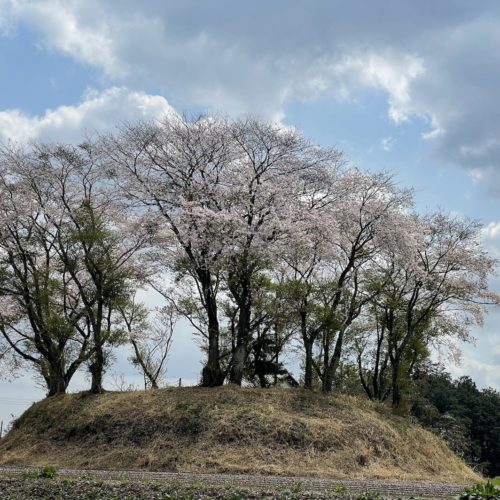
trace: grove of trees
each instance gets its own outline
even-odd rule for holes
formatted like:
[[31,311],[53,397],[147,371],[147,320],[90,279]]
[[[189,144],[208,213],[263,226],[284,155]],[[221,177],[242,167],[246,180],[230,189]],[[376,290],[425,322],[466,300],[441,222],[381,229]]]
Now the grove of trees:
[[487,476],[494,477],[500,475],[500,393],[490,388],[479,390],[471,379],[467,375],[456,380],[452,380],[449,374],[440,369],[433,368],[418,378],[415,395],[411,411],[421,424],[432,430],[446,440],[450,447],[468,463],[477,467],[478,471]]
[[[159,386],[177,320],[188,321],[206,355],[200,381],[203,386],[250,383],[264,388],[285,381],[328,392],[339,386],[344,359],[354,360],[359,381],[368,398],[400,406],[407,385],[435,345],[449,346],[454,339],[467,340],[471,325],[480,324],[488,307],[499,303],[499,296],[489,291],[488,284],[497,263],[481,246],[479,222],[444,213],[418,214],[414,208],[411,190],[400,188],[388,174],[365,172],[350,165],[340,150],[317,147],[295,130],[250,119],[235,121],[202,117],[194,121],[172,116],[159,123],[123,124],[117,133],[87,139],[78,146],[63,144],[4,145],[0,152],[0,358],[4,371],[30,365],[46,384],[48,396],[64,393],[77,369],[87,368],[93,393],[103,392],[103,376],[118,345],[130,343],[133,363],[143,372],[150,388]],[[136,301],[136,290],[150,287],[164,297],[164,307],[152,311]],[[295,381],[283,361],[292,348],[302,360],[302,377]]]

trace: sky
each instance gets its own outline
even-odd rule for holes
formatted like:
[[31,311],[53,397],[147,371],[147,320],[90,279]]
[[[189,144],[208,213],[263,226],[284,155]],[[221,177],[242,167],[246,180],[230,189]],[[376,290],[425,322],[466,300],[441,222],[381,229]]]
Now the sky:
[[[0,141],[26,142],[32,140],[76,142],[87,132],[111,130],[124,120],[155,119],[172,111],[191,114],[208,113],[231,117],[251,116],[296,127],[318,145],[340,147],[352,163],[364,169],[391,171],[399,184],[414,187],[417,207],[423,212],[439,209],[480,219],[484,225],[483,244],[500,258],[500,5],[499,1],[436,0],[349,0],[286,0],[239,2],[232,0],[105,0],[0,0]],[[500,389],[500,312],[491,311],[482,328],[474,328],[475,345],[463,345],[462,365],[446,364],[453,375],[469,374],[479,386]],[[181,323],[176,331],[168,372],[170,384],[182,377],[184,383],[195,383],[200,371],[200,353],[192,341],[188,327]],[[12,381],[0,379],[0,420],[7,422],[45,394],[28,373]],[[106,380],[109,388],[142,382],[127,361],[128,351],[122,347]],[[88,386],[85,373],[79,373],[70,388],[74,391]],[[493,279],[492,288],[500,292],[500,279]],[[152,302],[158,300],[146,292],[143,297]]]

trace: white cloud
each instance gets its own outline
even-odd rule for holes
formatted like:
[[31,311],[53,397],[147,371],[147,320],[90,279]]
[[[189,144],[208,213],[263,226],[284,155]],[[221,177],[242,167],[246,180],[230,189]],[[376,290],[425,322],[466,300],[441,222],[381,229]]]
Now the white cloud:
[[500,337],[498,334],[498,325],[500,321],[500,312],[492,308],[487,316],[483,327],[474,327],[471,333],[475,339],[475,343],[461,343],[460,348],[462,352],[461,362],[458,366],[451,363],[446,363],[446,370],[450,372],[454,378],[464,375],[470,376],[477,384],[481,388],[492,387],[500,392]]
[[113,87],[100,92],[88,90],[79,104],[70,106],[61,106],[53,110],[47,110],[43,116],[29,116],[18,110],[8,110],[0,112],[0,138],[4,141],[24,142],[32,139],[51,140],[69,142],[81,140],[83,132],[103,131],[111,129],[122,121],[144,119],[158,119],[167,114],[176,113],[163,97],[130,90],[123,87]]
[[91,0],[87,1],[87,9],[79,0],[70,0],[62,1],[54,0],[42,1],[4,0],[0,3],[4,19],[14,19],[22,21],[35,29],[41,34],[44,43],[47,47],[59,50],[87,64],[100,67],[113,77],[123,76],[125,72],[116,59],[113,38],[113,26],[106,22],[107,18],[97,2]]
[[464,375],[470,376],[480,388],[486,388],[490,387],[500,391],[500,374],[497,365],[478,359],[476,354],[472,352],[468,352],[462,364],[458,367],[448,366],[448,368],[453,377],[457,378],[458,377]]
[[[500,6],[496,1],[472,2],[458,0],[445,8],[438,2],[417,3],[389,0],[381,6],[374,2],[353,1],[343,5],[325,0],[318,0],[306,8],[299,2],[257,0],[248,4],[226,0],[208,2],[153,0],[140,4],[132,0],[32,0],[0,0],[0,26],[18,22],[37,33],[42,45],[51,50],[59,51],[99,71],[101,77],[113,83],[175,96],[181,106],[195,105],[208,110],[237,115],[250,113],[273,119],[282,119],[288,103],[294,100],[328,97],[343,99],[355,98],[360,89],[375,89],[387,95],[387,114],[396,124],[418,117],[427,121],[429,130],[421,136],[432,143],[444,159],[469,169],[477,179],[500,192],[500,140],[500,102],[497,97],[500,74]],[[258,15],[265,7],[266,15]]]
[[500,244],[500,222],[491,222],[485,226],[482,231],[483,236],[487,239],[494,240],[498,239]]
[[389,108],[388,113],[393,122],[400,123],[407,120],[411,114],[416,112],[411,99],[411,86],[413,81],[423,76],[425,72],[423,60],[416,56],[408,54],[402,54],[392,51],[385,51],[380,53],[369,52],[346,56],[341,62],[333,66],[332,80],[347,78],[352,87],[361,86],[376,88],[384,90],[389,94]]
[[481,239],[484,246],[493,256],[500,259],[500,222],[493,221],[489,223],[484,226],[481,232]]
[[[237,13],[233,5],[226,5],[227,12],[233,12],[232,24],[221,25],[224,19],[205,7],[185,2],[181,8],[174,2],[150,2],[150,9],[139,10],[135,4],[126,0],[102,2],[94,0],[3,0],[10,17],[38,32],[45,47],[59,51],[100,70],[104,76],[135,87],[154,86],[166,92],[173,92],[185,101],[208,109],[236,115],[250,113],[276,119],[283,117],[284,107],[289,100],[329,94],[339,98],[346,98],[357,89],[370,86],[389,93],[389,115],[397,122],[405,121],[411,111],[410,84],[423,73],[423,61],[415,55],[383,46],[369,50],[354,43],[351,47],[338,47],[342,40],[336,36],[317,38],[326,19],[318,18],[319,11],[311,10],[318,32],[307,27],[304,33],[287,29],[282,8],[277,3],[268,11],[269,19],[250,24],[242,6]],[[307,43],[299,44],[299,39],[309,39]],[[278,16],[279,22],[268,22]],[[294,16],[292,10],[288,9],[288,15]]]
[[383,150],[386,151],[390,151],[396,142],[394,138],[390,136],[386,137],[384,137],[380,142],[380,144]]

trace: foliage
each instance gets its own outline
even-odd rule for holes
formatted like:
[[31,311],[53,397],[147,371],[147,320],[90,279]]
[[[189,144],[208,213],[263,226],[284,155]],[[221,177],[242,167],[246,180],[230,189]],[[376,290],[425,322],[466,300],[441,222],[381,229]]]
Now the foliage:
[[500,393],[492,389],[479,390],[469,377],[462,377],[457,380],[452,380],[449,374],[439,371],[421,376],[417,383],[417,397],[413,404],[412,412],[422,424],[431,429],[446,440],[452,449],[472,465],[479,467],[480,471],[487,475],[494,476],[499,474],[500,470]]
[[25,150],[7,146],[0,151],[0,193],[3,200],[0,209],[0,298],[2,309],[0,316],[1,352],[10,352],[33,365],[46,381],[49,396],[64,392],[77,369],[87,363],[92,375],[92,391],[102,391],[102,376],[110,357],[110,350],[122,341],[115,319],[117,307],[125,301],[132,285],[137,287],[147,268],[137,263],[136,256],[150,240],[149,227],[127,211],[125,206],[108,183],[104,168],[93,147],[86,143],[77,147],[71,146],[39,144]]
[[487,498],[499,500],[500,498],[500,489],[494,485],[492,481],[489,480],[485,483],[478,483],[471,487],[465,488],[464,493],[459,496],[460,500],[472,500],[489,499]]
[[52,466],[45,466],[37,470],[32,470],[26,471],[22,473],[23,477],[29,478],[51,479],[55,477],[57,473],[57,469]]
[[57,473],[57,471],[55,467],[51,466],[46,466],[42,468],[41,468],[38,473],[38,477],[43,478],[48,478],[50,479],[54,477]]
[[[417,387],[416,381],[436,346],[451,346],[455,340],[469,340],[470,327],[481,324],[488,306],[500,304],[500,296],[488,288],[497,263],[481,245],[481,223],[465,217],[439,212],[423,215],[416,212],[411,189],[402,188],[388,173],[367,172],[348,164],[341,150],[316,146],[296,130],[252,119],[229,120],[202,116],[193,120],[171,115],[155,123],[124,123],[115,134],[90,138],[78,145],[37,143],[21,149],[11,145],[0,148],[0,361],[4,373],[29,364],[42,376],[50,396],[64,393],[76,371],[86,367],[91,375],[91,393],[104,392],[103,377],[118,346],[127,344],[131,352],[129,359],[144,376],[145,388],[157,388],[165,374],[174,328],[179,319],[188,321],[205,356],[200,385],[214,387],[228,382],[258,386],[299,385],[286,364],[291,354],[301,356],[303,371],[298,378],[306,389],[364,391],[372,401],[390,401],[395,411],[405,413]],[[498,462],[498,394],[478,390],[463,380],[454,404],[447,409],[419,384],[423,400],[419,416],[440,432],[463,457],[494,471]],[[155,312],[134,301],[137,292],[153,288],[165,300]],[[189,427],[206,428],[207,415],[203,412],[185,419]],[[285,438],[301,443],[303,432],[296,427]]]

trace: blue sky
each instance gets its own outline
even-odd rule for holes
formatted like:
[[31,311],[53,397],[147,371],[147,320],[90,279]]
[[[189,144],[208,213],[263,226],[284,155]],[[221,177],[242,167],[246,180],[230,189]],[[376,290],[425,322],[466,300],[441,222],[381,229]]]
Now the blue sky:
[[[122,120],[157,118],[173,108],[179,112],[214,112],[229,116],[250,114],[291,125],[319,144],[339,146],[359,167],[393,172],[398,183],[416,188],[416,204],[422,211],[440,208],[481,219],[485,225],[484,240],[490,251],[500,256],[500,6],[499,2],[382,0],[365,1],[289,0],[238,2],[230,0],[139,1],[127,0],[0,0],[0,140],[27,141],[31,139],[77,141],[86,130],[110,130]],[[449,366],[454,374],[470,373],[480,386],[500,387],[500,313],[491,312],[483,328],[474,330],[477,346],[465,346],[462,366]],[[44,393],[34,388],[29,374],[12,382],[0,381],[0,419],[7,421]],[[188,328],[181,326],[177,331],[168,375],[173,379],[195,380],[200,367],[200,355],[190,340]],[[113,372],[139,384],[123,350],[118,354]],[[80,373],[72,388],[85,387],[85,375]],[[493,287],[500,291],[500,280],[493,281]]]

